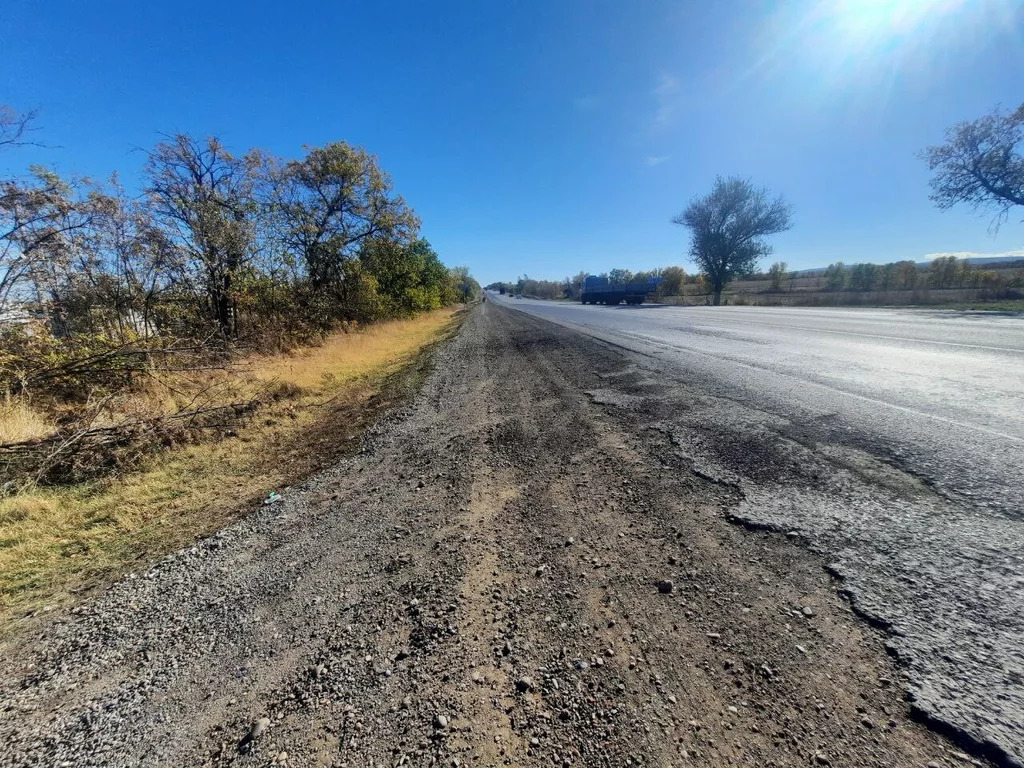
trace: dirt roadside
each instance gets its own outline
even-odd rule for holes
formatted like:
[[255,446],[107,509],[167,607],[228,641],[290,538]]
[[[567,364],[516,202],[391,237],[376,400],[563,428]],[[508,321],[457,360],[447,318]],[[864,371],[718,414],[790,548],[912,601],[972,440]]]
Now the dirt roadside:
[[899,671],[885,654],[882,637],[854,616],[818,560],[787,538],[733,526],[722,514],[737,502],[730,487],[697,475],[671,440],[603,406],[628,363],[619,353],[553,325],[486,303],[467,320],[457,338],[438,352],[436,368],[415,402],[376,427],[362,452],[290,490],[283,503],[263,508],[212,538],[116,585],[102,598],[53,621],[0,665],[0,765],[353,766],[670,766],[952,766],[979,763],[908,717]]

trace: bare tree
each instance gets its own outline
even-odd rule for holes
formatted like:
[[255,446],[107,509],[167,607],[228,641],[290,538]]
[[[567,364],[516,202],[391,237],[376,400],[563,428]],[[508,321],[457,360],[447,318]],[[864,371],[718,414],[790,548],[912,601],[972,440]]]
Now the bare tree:
[[173,242],[187,254],[204,289],[212,318],[223,337],[235,336],[238,331],[236,304],[236,281],[251,257],[254,240],[252,219],[255,207],[253,192],[258,170],[263,165],[263,156],[256,152],[239,158],[228,152],[217,138],[213,137],[201,141],[186,135],[177,135],[160,144],[150,153],[146,168],[148,194],[155,217],[165,228]]
[[1004,113],[999,110],[977,120],[960,123],[947,131],[945,144],[927,148],[922,155],[935,175],[930,182],[932,191],[930,198],[943,210],[963,202],[979,210],[994,211],[992,226],[995,230],[1005,221],[1014,206],[1024,206],[1024,157],[1019,148],[1024,137],[1024,103],[1013,113]]
[[36,143],[26,140],[26,135],[33,130],[31,124],[38,115],[35,111],[20,113],[9,106],[0,104],[0,149]]
[[779,261],[772,264],[769,270],[769,274],[772,290],[777,292],[782,290],[782,285],[787,273],[787,263]]
[[55,279],[67,272],[76,247],[76,233],[88,226],[96,213],[99,201],[95,187],[86,181],[66,181],[48,169],[35,167],[29,179],[13,179],[0,182],[0,312],[12,302],[18,303],[30,298],[41,304],[53,289]]
[[766,236],[788,230],[791,226],[791,209],[781,196],[770,200],[768,190],[755,188],[750,181],[736,177],[726,178],[718,177],[710,194],[695,198],[682,213],[672,219],[673,223],[689,227],[691,234],[690,254],[706,276],[714,295],[714,305],[720,304],[722,290],[727,283],[736,277],[749,274],[755,270],[759,259],[771,253],[771,246],[762,239]]

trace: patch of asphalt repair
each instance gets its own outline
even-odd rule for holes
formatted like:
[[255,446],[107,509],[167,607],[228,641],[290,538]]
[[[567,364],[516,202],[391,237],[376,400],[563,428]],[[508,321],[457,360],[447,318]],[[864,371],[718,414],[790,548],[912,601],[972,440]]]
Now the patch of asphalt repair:
[[[437,351],[435,367],[418,398],[371,429],[360,454],[283,492],[283,500],[115,585],[102,596],[49,621],[6,651],[0,667],[0,766],[266,766],[606,766],[721,765],[948,766],[989,764],[914,720],[922,707],[921,668],[884,652],[907,635],[885,635],[858,618],[822,564],[834,564],[860,611],[885,618],[890,605],[875,605],[855,551],[868,536],[842,538],[844,528],[860,531],[825,508],[816,534],[813,506],[856,502],[862,485],[905,504],[942,504],[912,479],[873,465],[870,453],[826,455],[804,437],[779,448],[777,425],[713,418],[728,407],[650,373],[647,362],[555,325],[486,303],[472,313],[455,339]],[[784,515],[771,493],[784,487],[800,514]],[[901,557],[915,557],[915,542],[906,542]],[[729,518],[749,520],[756,529],[730,524]]]

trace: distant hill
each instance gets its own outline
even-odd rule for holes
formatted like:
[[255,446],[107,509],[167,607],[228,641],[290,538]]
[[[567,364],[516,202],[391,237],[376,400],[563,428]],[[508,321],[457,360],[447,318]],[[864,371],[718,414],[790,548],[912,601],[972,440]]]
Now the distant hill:
[[[992,256],[984,256],[968,257],[965,259],[969,264],[978,265],[1013,262],[1024,262],[1024,254],[1018,255]],[[926,266],[929,262],[918,262],[919,265]]]

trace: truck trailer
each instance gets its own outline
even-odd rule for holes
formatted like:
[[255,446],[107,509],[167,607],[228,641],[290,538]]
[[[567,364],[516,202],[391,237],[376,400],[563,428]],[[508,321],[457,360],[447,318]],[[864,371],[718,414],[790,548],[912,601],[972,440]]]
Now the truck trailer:
[[585,278],[580,301],[584,304],[599,304],[616,305],[623,302],[632,305],[640,305],[655,287],[653,282],[643,282],[624,284],[611,284],[607,277],[589,276]]

